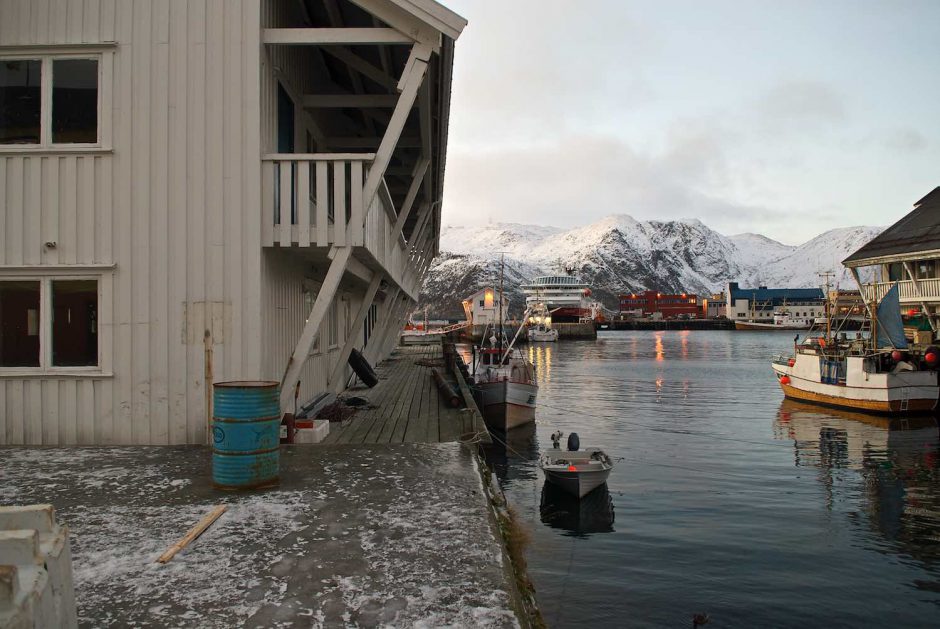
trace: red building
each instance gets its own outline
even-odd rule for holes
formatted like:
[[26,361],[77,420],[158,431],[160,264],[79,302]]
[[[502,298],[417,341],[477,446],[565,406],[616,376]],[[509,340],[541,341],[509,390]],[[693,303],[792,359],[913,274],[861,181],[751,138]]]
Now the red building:
[[620,313],[625,314],[635,313],[644,316],[649,316],[659,312],[663,318],[675,318],[679,316],[694,318],[702,317],[702,311],[696,294],[665,294],[654,291],[645,291],[638,293],[620,295]]

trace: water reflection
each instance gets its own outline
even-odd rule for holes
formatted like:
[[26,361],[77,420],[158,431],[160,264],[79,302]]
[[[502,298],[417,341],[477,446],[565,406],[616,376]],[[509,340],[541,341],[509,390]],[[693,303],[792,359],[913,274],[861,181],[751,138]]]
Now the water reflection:
[[528,348],[529,359],[535,367],[537,380],[540,385],[550,382],[551,378],[552,356],[554,343],[540,344],[530,344]]
[[540,508],[540,518],[543,523],[551,527],[565,530],[567,535],[585,537],[590,534],[613,532],[614,514],[613,502],[606,484],[599,487],[580,499],[560,489],[551,483],[545,482],[542,489]]
[[663,339],[663,335],[660,331],[655,334],[655,343],[656,361],[661,362],[665,360],[664,353]]
[[508,488],[513,481],[532,480],[538,477],[538,467],[533,463],[539,459],[539,445],[535,423],[528,423],[505,433],[499,432],[492,432],[493,443],[481,446],[484,458],[488,466],[493,472],[504,488]]
[[[824,490],[826,507],[830,511],[844,509],[846,504],[858,502],[858,508],[849,512],[850,517],[865,516],[866,526],[879,534],[875,547],[914,558],[930,567],[940,562],[940,440],[937,422],[934,418],[887,419],[863,414],[822,408],[785,399],[778,410],[775,432],[778,439],[793,439],[795,466],[818,469],[817,478]],[[940,581],[915,583],[917,588],[932,591],[940,591]]]

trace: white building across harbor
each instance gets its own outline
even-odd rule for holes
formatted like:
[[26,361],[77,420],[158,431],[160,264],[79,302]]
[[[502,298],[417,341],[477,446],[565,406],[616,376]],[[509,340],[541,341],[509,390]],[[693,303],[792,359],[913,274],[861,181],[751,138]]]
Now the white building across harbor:
[[416,300],[419,285],[438,247],[454,46],[466,20],[431,0],[99,0],[0,0],[0,444],[205,444],[211,381],[246,379],[283,381],[282,410],[292,407],[294,387],[299,381],[301,402],[321,391],[343,389],[350,375],[346,360],[354,347],[374,362],[386,355]]

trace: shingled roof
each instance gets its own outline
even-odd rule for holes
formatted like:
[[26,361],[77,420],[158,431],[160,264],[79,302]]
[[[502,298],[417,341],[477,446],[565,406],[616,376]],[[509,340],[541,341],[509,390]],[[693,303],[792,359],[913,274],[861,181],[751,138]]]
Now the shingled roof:
[[843,261],[843,265],[850,267],[864,266],[876,259],[894,256],[915,254],[923,252],[940,250],[940,187],[937,187],[915,204],[915,209]]

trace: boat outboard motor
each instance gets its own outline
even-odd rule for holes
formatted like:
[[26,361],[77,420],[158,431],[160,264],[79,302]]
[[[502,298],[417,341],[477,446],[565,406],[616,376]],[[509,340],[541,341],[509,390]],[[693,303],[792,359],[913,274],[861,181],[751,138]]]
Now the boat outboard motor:
[[553,445],[553,449],[560,449],[560,440],[563,435],[562,431],[558,430],[551,434],[551,438]]
[[577,433],[573,432],[569,434],[567,444],[568,451],[578,451],[580,444],[579,438]]

